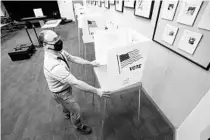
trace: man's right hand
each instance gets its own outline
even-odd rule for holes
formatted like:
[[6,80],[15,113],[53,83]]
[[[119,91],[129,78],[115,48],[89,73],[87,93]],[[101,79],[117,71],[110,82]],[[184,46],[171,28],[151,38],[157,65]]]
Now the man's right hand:
[[110,98],[111,92],[109,91],[104,90],[100,88],[98,88],[97,91],[97,95],[100,95],[98,96],[103,97]]

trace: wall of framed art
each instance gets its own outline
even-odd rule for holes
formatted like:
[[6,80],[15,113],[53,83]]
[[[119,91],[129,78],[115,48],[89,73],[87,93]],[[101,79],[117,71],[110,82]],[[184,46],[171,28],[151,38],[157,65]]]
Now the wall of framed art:
[[[182,57],[188,60],[198,66],[204,69],[208,70],[210,67],[210,50],[208,44],[210,44],[210,31],[208,30],[199,28],[198,26],[201,20],[203,14],[206,10],[209,2],[205,1],[197,0],[199,1],[175,1],[169,2],[165,1],[161,3],[160,9],[155,28],[154,33],[153,40],[158,43]],[[206,26],[210,26],[207,22]],[[205,17],[208,19],[210,17]]]

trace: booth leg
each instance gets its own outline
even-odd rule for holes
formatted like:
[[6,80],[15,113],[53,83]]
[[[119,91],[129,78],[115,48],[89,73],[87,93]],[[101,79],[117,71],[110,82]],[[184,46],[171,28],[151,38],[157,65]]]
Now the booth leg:
[[103,115],[102,122],[101,135],[101,140],[103,140],[103,134],[104,124],[106,115],[107,101],[105,97],[104,102]]
[[140,116],[140,98],[141,94],[142,84],[139,90],[139,94],[138,103],[138,122],[139,124]]
[[79,58],[80,56],[80,32],[78,27],[78,37],[79,49]]

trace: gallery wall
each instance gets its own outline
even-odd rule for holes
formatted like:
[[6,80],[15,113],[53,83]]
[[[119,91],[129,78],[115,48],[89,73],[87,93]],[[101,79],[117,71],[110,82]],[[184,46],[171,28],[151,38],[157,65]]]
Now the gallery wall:
[[210,105],[210,89],[209,91],[202,99],[198,104],[196,107],[189,115],[180,127],[178,128],[177,133],[177,140],[208,140],[210,137],[210,113],[209,109]]
[[[190,113],[196,106],[201,99],[207,92],[210,88],[210,71],[206,71],[188,61],[158,44],[154,42],[151,42],[148,55],[148,59],[145,67],[145,71],[143,77],[143,86],[146,91],[166,116],[177,129],[183,122]],[[97,13],[95,12],[101,13],[106,20],[110,20],[124,26],[134,29],[145,36],[152,39],[154,29],[158,10],[160,2],[159,1],[155,1],[152,17],[151,20],[140,17],[136,17],[134,14],[134,9],[124,8],[123,13],[115,10],[115,6],[111,4],[110,9],[104,8],[102,3],[102,7],[94,6],[89,6],[92,12]]]

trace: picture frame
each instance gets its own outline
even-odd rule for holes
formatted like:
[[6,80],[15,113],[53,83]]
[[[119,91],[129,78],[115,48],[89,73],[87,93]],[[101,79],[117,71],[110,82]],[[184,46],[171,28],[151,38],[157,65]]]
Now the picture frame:
[[176,12],[177,6],[178,8],[179,0],[172,0],[174,1],[169,0],[165,0],[163,3],[163,8],[164,12],[162,13],[161,18],[164,19],[172,21],[174,18],[174,16]]
[[203,1],[184,1],[181,6],[181,8],[177,18],[177,22],[183,24],[191,26],[193,26],[194,23],[200,10],[203,3]]
[[204,14],[203,14],[201,19],[199,23],[198,24],[198,28],[200,29],[209,30],[210,32],[210,2],[209,2],[205,9]]
[[135,0],[124,0],[124,7],[128,8],[132,8],[133,9],[135,4]]
[[[208,51],[205,50],[208,50],[208,46],[206,46],[202,43],[204,40],[208,42],[210,42],[208,38],[209,37],[204,36],[210,33],[205,32],[201,32],[201,34],[195,34],[197,33],[195,32],[200,33],[195,27],[191,27],[186,25],[177,23],[174,19],[174,21],[170,21],[162,19],[161,16],[162,11],[163,13],[163,9],[161,9],[163,4],[163,1],[160,1],[160,3],[158,11],[157,18],[155,23],[155,27],[153,32],[152,41],[153,41],[161,46],[162,46],[172,52],[188,61],[197,66],[207,71],[210,69],[210,62],[208,58],[209,58],[209,54],[203,53]],[[174,44],[170,45],[169,45],[162,40],[161,38],[161,34],[163,31],[166,24],[172,24],[173,26],[177,26],[179,27]],[[195,33],[193,33],[193,37],[186,35],[185,30],[188,30]],[[189,41],[191,43],[191,47],[189,50]],[[180,42],[185,45],[180,46]],[[177,10],[181,10],[179,6],[177,9]],[[174,15],[177,16],[178,12]],[[186,45],[186,48],[182,48],[185,47]],[[177,5],[180,6],[180,5],[181,4]],[[202,14],[198,15],[201,16],[201,15]],[[188,44],[186,43],[187,41],[188,43]],[[187,26],[188,28],[185,27]],[[196,39],[191,39],[194,38]],[[196,41],[197,39],[197,43]]]
[[162,35],[162,40],[170,45],[174,45],[173,44],[176,38],[176,36],[178,32],[178,30],[179,28],[175,26],[168,24],[167,23],[164,29],[164,31]]
[[98,7],[101,7],[102,5],[102,4],[101,0],[98,0],[97,3]]
[[115,0],[109,0],[110,5],[114,5],[115,4]]
[[90,0],[90,4],[93,5],[94,1],[92,0]]
[[115,10],[121,12],[123,12],[124,4],[124,0],[115,0]]
[[151,19],[154,5],[154,2],[156,1],[152,0],[136,0],[135,2],[134,11],[134,15],[140,17],[142,17],[147,19]]
[[104,7],[108,9],[110,9],[110,5],[109,0],[104,0]]
[[179,42],[179,44],[178,48],[183,51],[191,55],[193,55],[194,54],[196,49],[197,49],[199,43],[203,35],[201,33],[195,32],[188,30],[184,30],[184,31],[181,38]]

